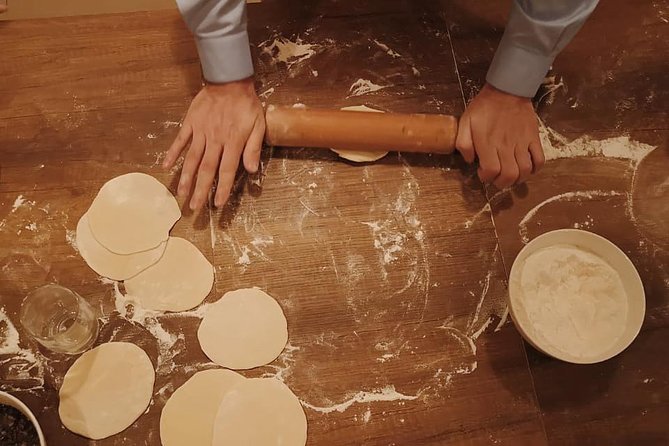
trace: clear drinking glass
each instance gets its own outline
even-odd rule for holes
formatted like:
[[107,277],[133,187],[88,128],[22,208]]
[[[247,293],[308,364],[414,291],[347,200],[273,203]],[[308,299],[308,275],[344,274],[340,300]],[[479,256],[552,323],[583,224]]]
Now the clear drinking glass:
[[96,340],[99,330],[98,320],[92,307],[78,294],[62,286],[50,284],[39,288],[28,294],[21,305],[20,320],[23,326],[32,337],[45,347],[56,352],[70,354],[78,354],[88,349]]

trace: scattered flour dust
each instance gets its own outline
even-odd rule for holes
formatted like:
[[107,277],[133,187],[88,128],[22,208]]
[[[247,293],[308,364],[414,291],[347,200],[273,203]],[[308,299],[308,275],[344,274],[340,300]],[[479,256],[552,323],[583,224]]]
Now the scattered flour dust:
[[535,335],[546,344],[563,353],[579,359],[596,357],[613,347],[625,331],[628,308],[626,293],[619,274],[605,261],[596,255],[571,245],[557,245],[542,249],[529,256],[523,264],[520,277],[520,295],[513,296],[514,302],[524,315]]
[[595,190],[589,190],[587,191],[581,191],[567,192],[550,197],[538,204],[528,211],[518,224],[520,237],[523,243],[526,244],[530,241],[529,233],[527,225],[535,216],[539,210],[550,203],[564,201],[578,201],[591,200],[594,198],[603,198],[627,195],[625,193],[613,190],[609,191]]
[[[202,319],[206,310],[207,304],[203,304],[191,311],[172,313],[143,309],[137,299],[130,295],[124,295],[119,288],[119,283],[105,278],[99,278],[102,283],[114,285],[115,308],[119,315],[129,321],[142,326],[157,340],[159,353],[157,361],[156,372],[161,375],[167,375],[173,372],[176,366],[174,359],[182,350],[185,344],[185,337],[183,333],[176,334],[168,332],[160,323],[160,319],[177,317],[181,318],[192,317]],[[181,348],[176,347],[179,343]]]
[[271,364],[264,366],[273,370],[273,372],[267,372],[262,375],[263,378],[272,378],[277,379],[283,382],[290,376],[292,367],[295,362],[295,352],[300,350],[299,347],[291,345],[289,341],[280,356]]
[[76,232],[75,230],[67,229],[65,233],[66,242],[67,242],[78,255],[79,251],[77,244],[76,236]]
[[626,159],[633,163],[637,163],[656,147],[647,144],[632,140],[626,135],[600,140],[596,140],[589,136],[583,136],[571,141],[551,128],[547,127],[540,121],[540,136],[546,160],[552,160],[564,158],[583,157],[604,157],[622,159]]
[[[386,267],[398,260],[401,255],[412,256],[416,258],[410,263],[415,267],[408,277],[407,285],[396,293],[403,292],[417,280],[419,275],[422,279],[423,285],[427,286],[429,279],[429,266],[426,258],[425,233],[421,222],[415,210],[415,204],[420,192],[419,184],[412,174],[408,166],[404,166],[402,174],[404,180],[401,185],[394,200],[388,203],[386,211],[386,219],[361,223],[369,227],[372,233],[374,246],[379,254],[379,261],[384,281],[388,276]],[[418,245],[405,252],[405,245],[412,240]]]
[[362,222],[371,228],[374,239],[374,246],[380,253],[383,266],[394,262],[397,258],[397,253],[402,251],[404,242],[407,236],[405,233],[397,232],[386,227],[386,223],[376,222]]
[[[564,136],[540,122],[540,135],[545,156],[548,161],[567,158],[584,157],[598,157],[628,160],[632,169],[636,168],[642,159],[655,149],[656,147],[636,141],[625,135],[601,140],[597,140],[587,135],[570,141]],[[521,239],[524,244],[529,243],[528,224],[544,206],[554,202],[565,201],[583,201],[598,198],[621,196],[627,196],[627,212],[632,215],[631,194],[618,191],[591,190],[573,191],[551,196],[530,209],[518,224]],[[584,222],[576,222],[572,225],[578,229],[586,229],[592,227],[594,219],[589,215]],[[495,195],[491,201],[497,196],[509,192],[507,189]]]
[[[250,243],[239,247],[239,256],[237,260],[237,265],[247,266],[251,264],[251,256],[253,256],[267,260],[268,260],[264,252],[264,248],[274,244],[274,238],[270,235],[257,234]],[[236,246],[232,247],[237,251]]]
[[[19,334],[16,328],[7,315],[4,308],[0,308],[0,370],[3,371],[3,381],[26,381],[33,385],[32,388],[41,388],[44,384],[45,367],[41,359],[38,359],[33,351],[21,347]],[[22,385],[22,389],[26,390]]]
[[492,212],[490,203],[488,201],[485,206],[474,215],[471,219],[466,221],[465,224],[465,228],[468,229],[472,227],[478,218],[482,216],[484,213],[488,213]]
[[353,97],[360,96],[381,90],[388,87],[376,84],[370,81],[365,79],[360,78],[352,84],[349,90],[349,97]]
[[356,403],[364,404],[365,403],[402,401],[409,400],[416,400],[421,394],[413,395],[408,395],[398,392],[393,385],[389,385],[371,392],[367,391],[360,391],[349,397],[340,403],[334,404],[327,406],[317,406],[301,400],[302,405],[314,411],[326,414],[334,412],[343,412]]
[[279,36],[273,39],[265,41],[258,45],[262,52],[269,55],[274,61],[274,63],[282,62],[286,64],[289,69],[294,65],[304,61],[315,55],[319,45],[306,43],[298,37],[293,41],[283,37]]
[[371,40],[381,49],[385,52],[390,56],[394,58],[400,58],[401,56],[400,54],[393,50],[385,44],[375,39]]

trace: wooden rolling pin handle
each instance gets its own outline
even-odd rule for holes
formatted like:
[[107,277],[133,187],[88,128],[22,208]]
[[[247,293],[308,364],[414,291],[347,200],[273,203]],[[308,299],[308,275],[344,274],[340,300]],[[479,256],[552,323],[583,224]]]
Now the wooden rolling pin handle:
[[333,148],[368,151],[385,151],[389,150],[405,152],[450,153],[454,150],[457,131],[457,118],[445,115],[378,113],[351,111],[270,106],[266,112],[266,143],[275,146],[298,147]]

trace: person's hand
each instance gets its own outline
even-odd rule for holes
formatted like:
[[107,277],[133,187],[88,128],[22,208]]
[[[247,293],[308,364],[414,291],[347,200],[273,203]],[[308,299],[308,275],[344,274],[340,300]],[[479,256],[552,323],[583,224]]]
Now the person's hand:
[[8,4],[6,0],[0,0],[0,15],[8,10]]
[[538,132],[538,119],[535,113],[530,99],[511,95],[486,84],[476,97],[469,104],[460,120],[456,143],[456,148],[469,164],[479,159],[478,177],[485,183],[492,183],[500,189],[524,182],[533,172],[537,172],[543,165],[545,160]]
[[215,85],[210,84],[203,87],[193,100],[178,134],[168,151],[163,164],[163,168],[171,168],[190,141],[184,161],[178,188],[178,196],[187,197],[192,193],[190,204],[191,210],[199,210],[205,203],[215,180],[218,175],[214,204],[218,207],[223,206],[229,197],[242,153],[244,166],[249,173],[255,173],[258,167],[265,130],[265,121],[263,108],[255,91],[252,78],[245,80]]

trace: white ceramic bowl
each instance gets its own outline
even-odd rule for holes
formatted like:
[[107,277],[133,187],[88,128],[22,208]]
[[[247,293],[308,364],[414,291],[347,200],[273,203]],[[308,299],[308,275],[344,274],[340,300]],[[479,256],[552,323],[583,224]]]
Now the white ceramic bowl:
[[40,442],[40,446],[46,446],[46,442],[43,433],[39,424],[35,416],[25,404],[17,398],[8,393],[0,391],[0,404],[2,404],[16,408],[30,420],[35,428]]
[[[514,262],[510,273],[508,303],[511,316],[517,328],[526,341],[542,352],[563,361],[580,364],[590,364],[604,361],[617,355],[629,346],[639,333],[645,316],[645,295],[642,282],[636,269],[625,253],[609,240],[590,232],[572,229],[564,229],[546,233],[534,239],[522,249]],[[552,246],[565,244],[575,246],[598,256],[607,262],[617,271],[623,284],[628,301],[628,312],[625,330],[616,343],[607,350],[595,355],[584,357],[575,356],[561,351],[549,344],[542,338],[536,336],[531,328],[531,324],[523,310],[514,307],[514,296],[520,296],[520,278],[526,259],[537,251]]]

